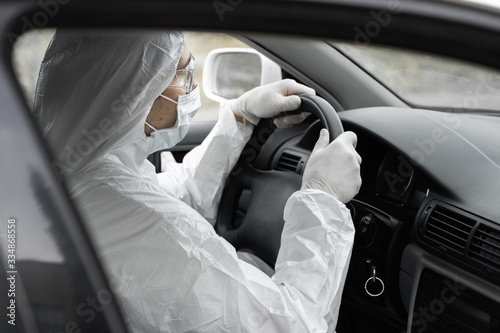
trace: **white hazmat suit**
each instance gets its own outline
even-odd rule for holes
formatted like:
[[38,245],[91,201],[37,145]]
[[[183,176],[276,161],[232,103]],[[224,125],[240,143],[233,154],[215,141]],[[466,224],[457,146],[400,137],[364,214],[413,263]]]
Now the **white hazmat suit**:
[[171,81],[183,49],[183,36],[178,33],[153,32],[147,33],[129,33],[59,32],[53,38],[43,61],[36,92],[35,111],[55,157],[54,170],[63,176],[81,214],[124,312],[124,317],[133,332],[334,332],[354,237],[354,230],[349,212],[344,205],[333,196],[317,189],[304,189],[291,196],[284,211],[285,225],[274,276],[270,277],[251,265],[238,259],[235,249],[215,233],[213,226],[224,183],[252,132],[252,127],[237,122],[228,105],[222,105],[218,122],[202,144],[188,153],[181,164],[170,163],[164,173],[157,175],[154,167],[147,159],[153,141],[144,134],[144,122],[153,102]]

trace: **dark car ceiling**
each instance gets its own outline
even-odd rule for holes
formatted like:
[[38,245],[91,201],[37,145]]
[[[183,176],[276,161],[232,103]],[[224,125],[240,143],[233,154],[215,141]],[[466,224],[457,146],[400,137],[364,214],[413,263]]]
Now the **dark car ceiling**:
[[[391,24],[385,24],[367,41],[383,44],[395,45],[453,56],[500,68],[500,21],[495,13],[468,6],[461,6],[453,2],[433,1],[358,0],[316,1],[248,1],[236,0],[228,2],[229,6],[222,9],[216,6],[217,1],[195,0],[171,1],[149,0],[106,1],[102,0],[71,0],[60,6],[58,14],[53,16],[48,24],[53,26],[152,27],[163,27],[187,30],[192,29],[231,32],[263,32],[334,38],[355,40],[360,30],[365,31],[376,21],[376,16],[384,12],[389,15],[387,20]],[[26,1],[18,0],[19,18],[23,16],[29,17],[40,10],[35,0]],[[23,21],[14,22],[10,30],[19,34],[23,27]],[[26,12],[26,7],[31,7],[31,11]]]

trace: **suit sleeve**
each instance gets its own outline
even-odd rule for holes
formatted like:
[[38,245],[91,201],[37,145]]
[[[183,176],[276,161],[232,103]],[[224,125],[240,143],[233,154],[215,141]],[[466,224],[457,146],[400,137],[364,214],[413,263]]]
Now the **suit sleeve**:
[[169,162],[165,167],[165,171],[157,175],[159,184],[166,192],[184,202],[196,210],[206,219],[213,224],[216,218],[217,211],[225,182],[229,174],[234,167],[245,145],[252,134],[253,126],[247,126],[237,122],[232,112],[227,104],[222,104],[220,109],[219,120],[202,144],[189,152],[184,158],[182,163]]

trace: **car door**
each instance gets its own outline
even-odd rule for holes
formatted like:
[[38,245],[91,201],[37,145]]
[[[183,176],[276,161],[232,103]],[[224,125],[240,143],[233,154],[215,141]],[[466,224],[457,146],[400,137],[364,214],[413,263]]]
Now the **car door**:
[[[500,68],[500,30],[497,15],[479,8],[465,8],[446,2],[358,1],[354,2],[274,1],[263,2],[221,1],[208,2],[196,1],[163,2],[159,1],[125,1],[118,7],[115,2],[101,1],[69,1],[55,0],[37,3],[33,1],[0,2],[1,32],[3,36],[0,75],[1,89],[0,132],[1,136],[0,217],[2,225],[2,309],[8,309],[6,314],[16,325],[2,319],[2,331],[35,332],[59,331],[66,332],[89,331],[126,332],[116,301],[109,296],[110,289],[87,235],[61,181],[52,169],[50,153],[31,116],[13,74],[10,56],[13,41],[26,30],[48,26],[120,27],[124,26],[222,30],[230,32],[239,31],[280,33],[357,40],[361,42],[377,42],[444,54]],[[185,153],[205,137],[213,123],[194,125],[190,134],[178,149],[179,155]],[[15,296],[9,296],[11,288],[15,288]]]

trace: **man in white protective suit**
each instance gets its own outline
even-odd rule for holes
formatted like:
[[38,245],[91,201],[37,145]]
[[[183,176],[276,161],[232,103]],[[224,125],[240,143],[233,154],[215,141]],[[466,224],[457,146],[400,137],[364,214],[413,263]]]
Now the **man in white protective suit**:
[[[147,158],[152,152],[174,146],[186,135],[190,119],[200,107],[199,87],[192,77],[194,60],[184,43],[183,34],[176,32],[126,32],[58,31],[53,38],[43,61],[37,86],[34,111],[55,157],[53,167],[62,176],[84,220],[122,309],[131,332],[334,332],[354,238],[353,222],[345,205],[359,191],[361,158],[355,151],[356,135],[348,131],[329,144],[327,130],[322,131],[306,168],[301,189],[290,197],[284,211],[285,224],[274,274],[270,277],[257,268],[239,259],[234,247],[216,234],[213,226],[225,181],[260,118],[276,117],[280,112],[299,108],[301,99],[295,94],[314,94],[314,90],[290,80],[280,81],[249,91],[237,99],[221,105],[219,120],[202,144],[187,154],[182,163],[168,163],[165,173],[157,174]],[[276,119],[276,125],[285,127],[303,120],[301,115]]]

